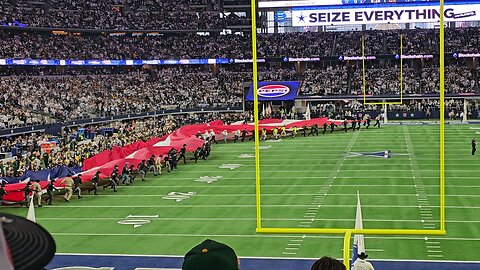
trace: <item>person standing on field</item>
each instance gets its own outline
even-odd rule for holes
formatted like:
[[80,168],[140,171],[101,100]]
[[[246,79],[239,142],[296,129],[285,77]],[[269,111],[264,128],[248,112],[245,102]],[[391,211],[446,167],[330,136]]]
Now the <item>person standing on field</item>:
[[[185,165],[186,163],[186,146],[188,145],[184,144],[183,144],[182,148],[180,150],[180,155],[179,155],[177,160],[176,160],[177,162],[181,160],[183,157],[183,161]],[[216,141],[215,142],[216,144]]]
[[60,183],[61,184],[65,183],[65,191],[64,200],[67,202],[69,202],[71,197],[72,197],[73,193],[73,189],[72,188],[74,184],[74,183],[73,179],[69,176],[65,177]]
[[113,192],[117,192],[116,188],[118,179],[117,180],[118,176],[118,170],[116,170],[114,169],[111,174],[110,177],[110,188],[111,188],[115,191]]
[[234,143],[236,143],[239,139],[241,132],[240,130],[236,130],[234,133]]
[[241,133],[241,142],[244,142],[247,134],[247,132],[246,128],[244,128]]
[[222,132],[224,143],[227,143],[227,138],[228,134],[227,130],[225,130]]
[[0,206],[1,206],[3,198],[3,196],[8,194],[5,189],[5,184],[6,183],[2,182],[0,188]]
[[260,140],[261,140],[265,141],[267,138],[267,132],[266,128],[263,128],[261,132],[261,135]]
[[213,130],[212,128],[210,131],[210,141],[215,143],[216,144],[217,144],[216,135],[216,134]]
[[58,189],[54,186],[55,180],[56,179],[52,179],[48,185],[47,185],[46,189],[48,197],[46,200],[46,203],[47,201],[48,205],[52,205],[53,197],[53,192],[54,190],[58,191]]
[[42,194],[42,189],[39,183],[40,181],[38,178],[33,185],[34,196],[35,195],[37,197],[38,207],[42,207],[42,200],[41,202]]
[[99,184],[100,178],[100,173],[102,172],[98,171],[97,171],[93,177],[91,181],[94,188],[94,195],[98,195],[97,192],[98,182]]
[[152,155],[148,161],[147,160],[148,170],[149,172],[153,172],[154,176],[157,176],[157,172],[155,164],[155,155]]
[[476,138],[473,138],[471,142],[472,152],[472,156],[474,156],[476,151],[477,141],[476,143]]
[[160,155],[155,159],[155,164],[157,171],[157,172],[160,176],[162,173],[162,167],[163,157],[164,156]]
[[354,263],[352,269],[353,270],[374,270],[374,268],[372,264],[366,260],[368,257],[368,255],[363,252],[360,254],[358,254],[358,258],[357,259]]
[[83,175],[79,174],[73,178],[74,182],[74,192],[77,192],[78,190],[78,199],[81,199],[82,198],[81,193],[81,189],[80,185],[82,184],[81,176]]
[[31,199],[30,194],[31,190],[32,192],[31,185],[31,181],[28,181],[23,189],[20,190],[24,192],[24,201],[20,203],[21,208],[24,202],[26,205],[26,207],[29,207],[30,199]]

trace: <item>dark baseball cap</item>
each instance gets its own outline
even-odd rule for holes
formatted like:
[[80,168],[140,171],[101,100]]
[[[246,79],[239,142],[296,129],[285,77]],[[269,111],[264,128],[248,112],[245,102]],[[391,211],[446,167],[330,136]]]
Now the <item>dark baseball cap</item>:
[[181,270],[238,270],[238,259],[233,249],[227,245],[213,240],[207,239],[201,243],[190,250],[185,256],[183,265]]
[[0,213],[0,221],[3,228],[3,233],[1,230],[0,233],[4,234],[8,250],[10,254],[6,256],[11,257],[14,269],[19,270],[43,269],[52,259],[56,251],[56,245],[52,237],[44,228],[39,225],[24,218],[13,215],[2,213]]

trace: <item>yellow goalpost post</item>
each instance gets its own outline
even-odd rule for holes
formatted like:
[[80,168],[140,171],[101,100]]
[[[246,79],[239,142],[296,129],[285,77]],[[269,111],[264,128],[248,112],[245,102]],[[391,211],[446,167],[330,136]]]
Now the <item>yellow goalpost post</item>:
[[[261,190],[259,145],[258,126],[259,117],[258,102],[258,95],[257,91],[258,87],[257,50],[256,38],[257,34],[256,19],[257,14],[256,7],[256,0],[251,0],[252,32],[253,88],[254,98],[255,142],[255,151],[256,215],[256,233],[286,234],[339,234],[344,235],[344,240],[343,261],[348,270],[350,269],[350,240],[352,234],[377,235],[413,235],[436,236],[446,236],[445,219],[445,165],[444,146],[445,142],[444,137],[444,123],[445,115],[444,108],[445,88],[444,84],[445,80],[444,71],[445,56],[444,49],[444,0],[440,0],[440,97],[440,177],[439,181],[440,191],[440,228],[436,230],[391,229],[381,229],[383,228],[369,229],[337,228],[267,228],[262,226],[261,205]],[[364,39],[362,42],[362,50],[364,54]],[[365,56],[362,60],[365,61]]]

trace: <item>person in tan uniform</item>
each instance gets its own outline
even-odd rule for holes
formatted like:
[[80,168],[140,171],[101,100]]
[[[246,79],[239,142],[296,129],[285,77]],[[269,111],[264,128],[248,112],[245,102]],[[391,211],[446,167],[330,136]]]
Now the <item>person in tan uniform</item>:
[[162,173],[161,169],[163,160],[162,155],[159,155],[155,160],[155,166],[158,173],[159,174],[161,175]]
[[42,207],[42,200],[41,202],[42,194],[42,189],[39,183],[41,181],[37,179],[33,185],[33,190],[34,194],[37,198],[38,202],[38,207]]
[[73,190],[72,188],[74,184],[74,183],[73,179],[69,176],[65,177],[60,183],[61,184],[65,183],[65,188],[66,192],[65,193],[64,198],[66,202],[70,202],[69,201],[73,194]]

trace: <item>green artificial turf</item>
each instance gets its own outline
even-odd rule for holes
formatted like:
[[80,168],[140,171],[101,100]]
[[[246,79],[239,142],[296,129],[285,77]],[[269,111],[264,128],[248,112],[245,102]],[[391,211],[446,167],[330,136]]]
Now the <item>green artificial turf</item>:
[[[98,196],[86,195],[80,201],[73,197],[70,203],[63,202],[61,196],[57,195],[53,206],[36,209],[37,222],[46,228],[55,237],[59,253],[128,254],[181,255],[206,238],[210,238],[227,243],[235,249],[239,256],[268,257],[299,257],[316,258],[325,255],[342,257],[343,235],[280,235],[256,234],[255,183],[254,158],[239,158],[243,154],[254,154],[252,141],[243,143],[214,144],[212,154],[207,161],[179,165],[179,169],[154,178],[150,174],[146,182],[135,182],[132,186],[119,186],[119,192],[114,193],[109,189],[100,192]],[[388,229],[439,229],[439,126],[419,126],[387,126],[380,128],[362,129],[358,132],[340,132],[312,137],[287,138],[279,142],[262,142],[261,159],[262,227],[316,228],[354,228],[357,193],[360,193],[365,228]],[[447,237],[400,236],[366,236],[365,243],[371,259],[472,260],[479,260],[475,250],[480,249],[480,201],[479,158],[470,155],[470,141],[477,130],[467,125],[446,125],[446,196]],[[159,216],[146,219],[151,222],[136,228],[131,225],[117,223],[130,215]],[[348,157],[348,152],[376,152],[391,150],[391,158],[364,156]],[[192,197],[179,202],[162,198],[171,192],[197,192]],[[26,216],[27,209],[5,207],[1,211]],[[211,183],[193,181],[203,176],[224,176]],[[218,168],[224,164],[242,164],[237,169]]]

